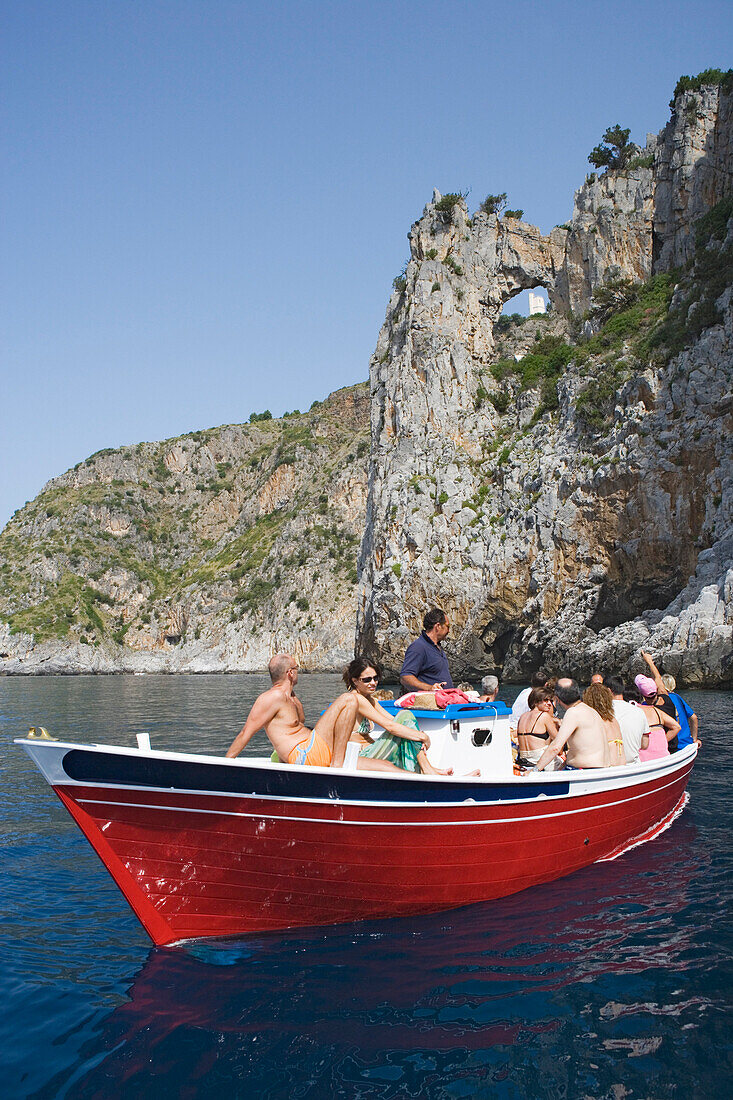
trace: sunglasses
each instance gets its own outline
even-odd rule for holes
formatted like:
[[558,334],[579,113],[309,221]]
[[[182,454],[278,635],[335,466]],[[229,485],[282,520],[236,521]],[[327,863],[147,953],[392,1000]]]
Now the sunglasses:
[[379,677],[375,675],[373,676],[359,677],[359,682],[367,683],[372,682],[379,683]]

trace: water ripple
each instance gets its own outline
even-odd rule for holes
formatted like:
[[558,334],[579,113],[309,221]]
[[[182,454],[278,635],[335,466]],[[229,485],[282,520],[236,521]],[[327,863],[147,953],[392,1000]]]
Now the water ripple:
[[[729,723],[730,696],[703,691],[690,695],[704,730],[704,748],[690,784],[691,805],[666,833],[617,859],[501,901],[419,918],[347,925],[166,950],[152,949],[97,860],[23,756],[6,744],[2,765],[7,796],[0,823],[6,864],[0,911],[1,987],[0,1048],[9,1095],[47,1098],[255,1096],[259,1098],[544,1097],[700,1097],[727,1092],[731,1074],[730,1043],[731,771],[722,747]],[[0,722],[6,739],[39,722],[65,737],[94,729],[92,740],[131,742],[145,728],[161,746],[219,751],[225,747],[260,684],[256,677],[148,677],[0,682]],[[311,677],[307,685],[311,715],[337,688],[336,677]],[[103,712],[116,717],[101,734],[92,725]]]

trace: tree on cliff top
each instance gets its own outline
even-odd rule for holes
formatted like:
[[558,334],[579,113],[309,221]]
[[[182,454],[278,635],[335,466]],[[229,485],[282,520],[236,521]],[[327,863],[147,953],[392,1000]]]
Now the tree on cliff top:
[[670,101],[670,107],[674,109],[676,97],[685,92],[691,92],[700,91],[703,86],[720,85],[724,94],[729,94],[733,89],[733,69],[723,70],[715,68],[710,68],[693,77],[684,75],[679,78],[674,91],[673,97]]
[[637,147],[629,142],[630,128],[622,129],[618,123],[614,126],[607,128],[602,139],[602,143],[593,148],[587,160],[597,168],[605,167],[612,170],[625,168],[637,151]]
[[507,204],[507,193],[491,194],[486,197],[480,205],[479,209],[489,215],[495,214],[500,216]]
[[451,221],[454,209],[461,201],[465,201],[469,193],[468,189],[466,192],[447,193],[440,198],[435,204],[435,212],[445,221]]

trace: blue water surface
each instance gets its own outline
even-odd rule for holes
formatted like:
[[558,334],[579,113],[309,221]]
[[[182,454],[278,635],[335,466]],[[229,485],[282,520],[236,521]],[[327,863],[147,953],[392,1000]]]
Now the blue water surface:
[[[0,903],[0,1056],[3,1095],[11,1097],[255,1097],[260,1098],[397,1097],[721,1097],[731,1093],[731,822],[733,765],[726,745],[733,699],[726,693],[689,692],[687,696],[700,717],[703,748],[690,781],[688,809],[663,835],[621,857],[507,899],[425,917],[347,925],[169,949],[153,949],[116,887],[67,814],[13,738],[39,723],[65,739],[134,745],[134,733],[148,730],[156,747],[223,753],[265,681],[260,676],[0,678],[3,885]],[[300,691],[311,721],[340,687],[337,676],[302,676]]]

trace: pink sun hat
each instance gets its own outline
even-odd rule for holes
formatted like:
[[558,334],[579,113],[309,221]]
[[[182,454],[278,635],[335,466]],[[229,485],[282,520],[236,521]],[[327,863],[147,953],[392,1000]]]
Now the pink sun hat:
[[657,693],[657,689],[655,681],[651,678],[642,674],[636,676],[634,682],[641,695],[645,697],[655,696]]

